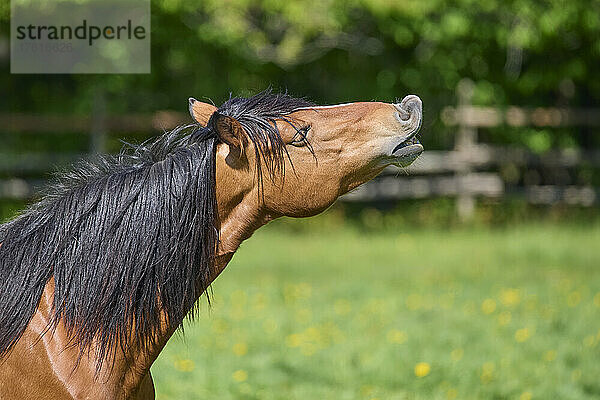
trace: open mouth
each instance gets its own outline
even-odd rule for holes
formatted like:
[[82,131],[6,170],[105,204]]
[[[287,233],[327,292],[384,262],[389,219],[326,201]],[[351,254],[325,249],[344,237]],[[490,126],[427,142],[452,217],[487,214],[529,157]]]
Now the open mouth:
[[392,152],[392,154],[396,159],[396,164],[403,167],[410,165],[423,151],[424,149],[417,137],[415,135],[410,138],[397,145]]

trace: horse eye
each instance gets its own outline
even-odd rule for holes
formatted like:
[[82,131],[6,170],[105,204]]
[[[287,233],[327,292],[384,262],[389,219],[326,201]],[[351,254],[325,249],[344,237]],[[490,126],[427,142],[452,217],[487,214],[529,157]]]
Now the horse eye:
[[297,147],[299,147],[306,146],[307,142],[307,135],[311,127],[312,126],[305,126],[296,130],[296,132],[290,143],[290,145]]

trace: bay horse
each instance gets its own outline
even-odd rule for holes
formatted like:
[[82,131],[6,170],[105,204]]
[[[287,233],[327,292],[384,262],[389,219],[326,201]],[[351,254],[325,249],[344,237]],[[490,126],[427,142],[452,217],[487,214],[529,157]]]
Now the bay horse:
[[231,260],[239,245],[259,227],[280,216],[301,217],[316,215],[330,206],[338,197],[378,175],[387,165],[408,166],[424,150],[416,137],[422,121],[422,103],[417,96],[408,96],[398,103],[362,102],[318,107],[305,100],[267,91],[248,98],[231,98],[219,108],[190,98],[189,107],[194,123],[177,128],[141,145],[129,146],[119,154],[78,163],[71,171],[61,175],[41,199],[13,220],[0,226],[0,399],[154,399],[154,388],[149,369],[173,333],[197,313],[197,300]]

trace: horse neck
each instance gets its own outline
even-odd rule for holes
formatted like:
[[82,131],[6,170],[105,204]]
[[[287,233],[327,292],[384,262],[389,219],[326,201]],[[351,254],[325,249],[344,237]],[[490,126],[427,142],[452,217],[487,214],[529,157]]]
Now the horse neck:
[[272,220],[274,216],[265,211],[262,205],[258,182],[255,178],[255,171],[248,166],[254,161],[246,161],[246,165],[238,168],[233,168],[228,160],[232,157],[227,146],[222,144],[217,148],[216,161],[216,193],[219,221],[219,243],[217,249],[217,260],[214,278],[220,274],[242,242],[247,239],[259,228]]
[[[219,220],[219,241],[217,249],[214,269],[210,279],[211,283],[225,268],[242,242],[251,236],[253,232],[274,218],[262,210],[257,192],[253,190],[249,190],[239,193],[239,176],[227,169],[222,173],[217,173],[216,191]],[[126,386],[139,384],[145,376],[139,372],[148,370],[178,327],[169,327],[165,325],[165,329],[160,333],[160,337],[155,341],[155,345],[141,352],[132,351],[132,354],[125,355],[124,359],[133,361],[121,367],[124,375],[121,382]]]

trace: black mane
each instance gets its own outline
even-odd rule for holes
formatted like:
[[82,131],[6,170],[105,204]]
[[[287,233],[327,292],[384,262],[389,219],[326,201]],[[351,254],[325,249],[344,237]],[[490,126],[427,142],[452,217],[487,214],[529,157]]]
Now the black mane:
[[[0,226],[0,357],[8,353],[24,332],[38,305],[45,285],[53,276],[55,286],[53,312],[49,329],[64,321],[74,343],[83,351],[92,345],[99,362],[98,367],[118,348],[126,350],[134,346],[142,349],[152,345],[160,326],[161,310],[170,327],[180,327],[186,316],[194,317],[196,300],[208,287],[218,240],[218,226],[215,187],[215,156],[218,139],[212,128],[193,124],[177,128],[149,142],[136,146],[127,146],[119,155],[98,157],[95,161],[82,161],[69,172],[59,175],[43,197],[16,219]],[[249,98],[231,98],[219,108],[219,113],[233,117],[241,123],[255,147],[258,165],[262,158],[272,174],[284,164],[285,147],[273,121],[284,119],[297,108],[311,104],[303,100],[267,91]]]
[[257,162],[257,172],[260,180],[262,178],[260,158],[263,160],[271,177],[284,170],[284,161],[287,151],[275,124],[276,120],[283,120],[289,123],[294,129],[299,130],[288,116],[293,111],[303,107],[311,106],[314,104],[304,99],[295,98],[284,94],[273,94],[270,89],[249,98],[231,98],[218,109],[219,113],[232,117],[240,122],[253,143]]

